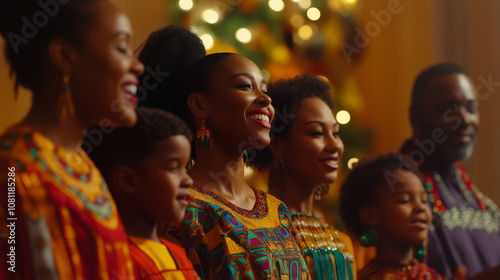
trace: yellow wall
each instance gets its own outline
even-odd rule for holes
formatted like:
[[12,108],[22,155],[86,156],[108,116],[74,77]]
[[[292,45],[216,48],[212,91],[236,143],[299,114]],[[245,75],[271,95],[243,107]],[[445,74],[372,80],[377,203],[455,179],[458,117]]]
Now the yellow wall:
[[[434,61],[434,52],[432,30],[430,19],[430,9],[428,1],[401,1],[396,7],[388,8],[389,1],[369,1],[360,1],[356,14],[359,21],[359,26],[371,40],[364,49],[360,61],[352,66],[353,73],[363,98],[363,110],[358,117],[361,124],[370,128],[374,132],[373,155],[397,150],[403,141],[411,135],[408,114],[411,87],[415,75],[422,69]],[[391,19],[381,22],[387,26],[382,26],[373,14],[391,14]],[[396,11],[395,15],[389,12]],[[348,142],[345,149],[349,148]],[[373,27],[378,25],[380,29]]]
[[4,131],[8,126],[23,119],[26,115],[29,109],[31,102],[31,94],[25,90],[20,89],[17,100],[14,93],[14,82],[9,78],[10,68],[6,61],[3,51],[4,41],[2,37],[0,37],[0,43],[2,46],[2,53],[0,56],[0,133]]

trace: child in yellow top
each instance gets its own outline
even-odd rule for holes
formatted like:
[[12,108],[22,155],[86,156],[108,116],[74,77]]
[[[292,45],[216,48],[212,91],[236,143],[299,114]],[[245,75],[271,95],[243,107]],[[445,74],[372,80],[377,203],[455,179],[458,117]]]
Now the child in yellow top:
[[191,132],[181,120],[173,115],[160,110],[141,108],[137,108],[138,122],[133,128],[117,128],[103,137],[102,142],[91,150],[90,155],[103,174],[109,185],[112,195],[115,200],[129,239],[130,250],[138,279],[199,279],[191,263],[187,258],[183,248],[159,238],[156,233],[157,222],[179,223],[183,219],[189,195],[188,187],[193,183],[185,169],[190,159],[190,141],[192,137]]

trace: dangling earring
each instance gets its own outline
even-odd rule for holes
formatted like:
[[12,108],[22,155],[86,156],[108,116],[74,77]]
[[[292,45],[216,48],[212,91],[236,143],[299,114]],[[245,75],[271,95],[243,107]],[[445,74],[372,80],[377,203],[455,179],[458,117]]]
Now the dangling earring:
[[322,196],[328,193],[330,188],[329,184],[325,183],[317,185],[314,191],[314,199],[318,201],[321,200]]
[[269,188],[276,188],[274,189],[280,188],[284,188],[286,183],[285,182],[284,167],[284,163],[282,159],[273,158],[273,159],[270,164],[269,169]]
[[187,172],[188,171],[193,167],[195,163],[194,159],[190,159],[186,167]]
[[205,119],[203,119],[202,122],[200,129],[197,130],[196,135],[196,149],[198,150],[202,148],[209,149],[213,148],[212,147],[212,139],[210,136],[210,130],[205,128]]
[[248,159],[248,154],[246,150],[245,150],[243,154],[243,159],[244,163],[247,163]]
[[425,248],[424,244],[422,244],[414,246],[414,256],[417,261],[422,262],[424,261],[425,257]]
[[377,231],[372,228],[366,228],[361,234],[359,238],[360,242],[361,245],[365,247],[369,247],[373,246],[377,243],[378,239],[378,235]]
[[57,110],[59,121],[63,121],[67,117],[73,115],[74,115],[75,111],[71,93],[71,89],[69,83],[70,77],[66,75],[63,78],[63,92],[59,97],[57,106]]

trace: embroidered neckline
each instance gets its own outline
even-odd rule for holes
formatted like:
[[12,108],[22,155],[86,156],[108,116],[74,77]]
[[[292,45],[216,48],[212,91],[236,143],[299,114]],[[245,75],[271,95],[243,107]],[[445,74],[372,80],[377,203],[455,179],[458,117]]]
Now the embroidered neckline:
[[[425,169],[424,175],[425,183],[425,187],[429,194],[429,200],[433,206],[432,209],[434,213],[444,212],[448,209],[443,203],[441,196],[439,192],[439,188],[440,186],[444,194],[448,199],[452,201],[456,201],[452,194],[446,192],[449,192],[443,180],[439,174],[435,171],[429,172]],[[456,180],[462,194],[467,201],[471,200],[470,193],[467,192],[472,192],[476,201],[477,201],[480,211],[484,211],[487,207],[482,194],[479,190],[470,180],[462,164],[458,163],[457,164],[454,171]]]
[[269,211],[267,203],[267,196],[265,192],[251,188],[254,192],[256,200],[255,204],[252,210],[243,209],[232,203],[223,197],[213,192],[195,184],[191,188],[196,191],[209,196],[221,203],[235,212],[243,216],[250,218],[262,218],[266,217]]
[[[63,147],[55,145],[52,141],[39,132],[28,126],[22,125],[16,125],[8,130],[2,141],[10,145],[2,145],[2,149],[8,150],[13,148],[13,143],[21,140],[28,154],[29,160],[33,162],[37,168],[48,175],[49,179],[53,182],[55,187],[70,197],[72,197],[77,204],[83,204],[83,207],[93,214],[94,217],[106,222],[114,227],[118,223],[115,218],[116,210],[111,201],[107,186],[96,168],[83,150],[75,151],[71,151]],[[17,167],[21,170],[25,169],[29,172],[35,170],[27,170],[36,167],[30,166],[25,166],[21,161],[16,160]]]

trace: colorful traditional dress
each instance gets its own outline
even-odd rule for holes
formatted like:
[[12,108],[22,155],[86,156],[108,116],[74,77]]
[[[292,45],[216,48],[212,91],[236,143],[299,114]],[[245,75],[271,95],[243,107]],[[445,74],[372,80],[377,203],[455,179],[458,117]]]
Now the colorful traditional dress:
[[293,233],[309,268],[312,278],[318,280],[328,279],[351,280],[355,279],[356,269],[354,262],[353,249],[352,243],[350,239],[347,235],[336,230],[321,219],[316,214],[310,215],[303,213],[292,213]]
[[376,259],[369,262],[358,274],[358,279],[361,280],[446,280],[446,278],[436,272],[431,268],[424,264],[414,260],[407,264],[404,264],[392,261],[381,261]]
[[[0,226],[1,237],[11,236],[14,231],[14,243],[1,239],[2,251],[0,255],[5,256],[15,245],[15,273],[8,271],[7,277],[17,279],[128,279],[134,275],[133,266],[129,253],[128,241],[114,202],[99,172],[83,150],[75,152],[56,146],[47,138],[28,127],[18,125],[7,131],[0,139],[0,181],[2,185],[0,196],[0,222],[16,225],[13,232],[12,227]],[[8,173],[8,167],[15,168],[15,187],[11,189],[6,187],[13,173]],[[1,266],[7,265],[3,260]]]
[[139,279],[148,280],[193,280],[200,279],[197,275],[191,263],[187,257],[184,248],[160,238],[161,243],[158,243],[152,240],[129,236],[130,246],[130,250],[135,269]]
[[274,197],[259,190],[255,190],[256,204],[252,210],[241,209],[220,196],[199,186],[193,186],[190,190],[191,196],[183,223],[179,226],[166,226],[163,232],[163,237],[186,248],[188,256],[202,279],[310,279],[309,271],[291,232],[291,218],[285,205]]
[[[462,165],[458,163],[455,167],[452,176],[442,177],[437,171],[426,169],[421,169],[425,179],[425,187],[429,195],[429,201],[433,214],[433,218],[429,233],[427,252],[427,264],[446,277],[450,278],[459,265],[467,266],[467,275],[471,276],[500,263],[500,213],[494,202],[480,192],[478,188],[471,181]],[[403,153],[409,155],[418,149],[411,141],[407,141],[402,149]]]

